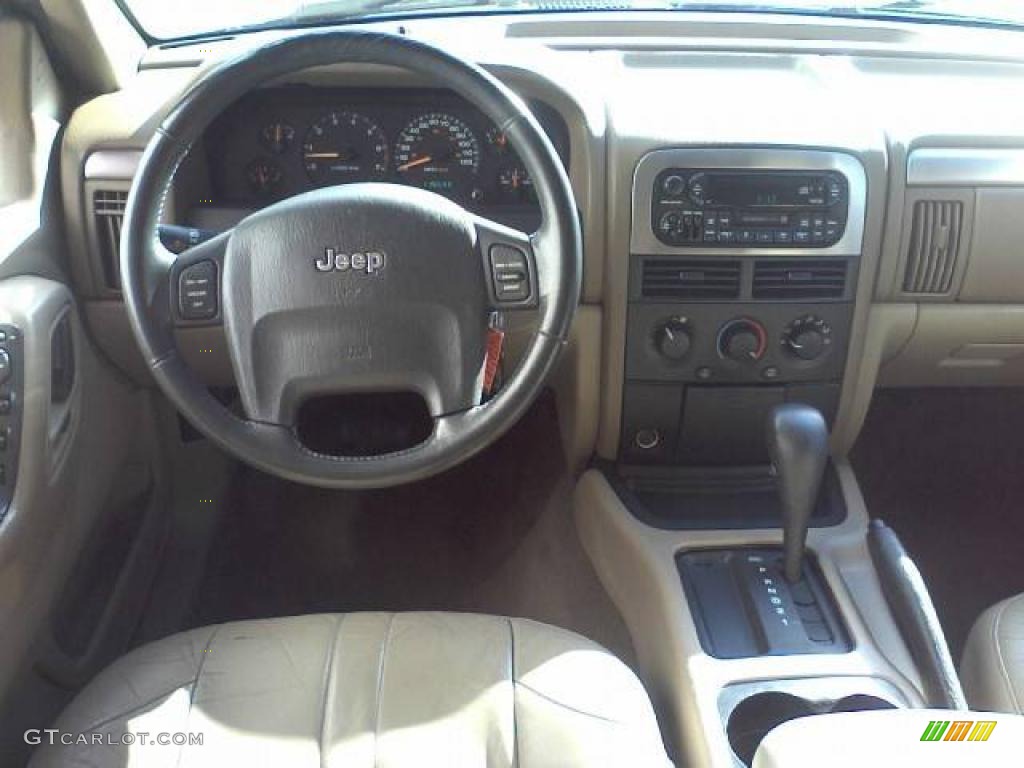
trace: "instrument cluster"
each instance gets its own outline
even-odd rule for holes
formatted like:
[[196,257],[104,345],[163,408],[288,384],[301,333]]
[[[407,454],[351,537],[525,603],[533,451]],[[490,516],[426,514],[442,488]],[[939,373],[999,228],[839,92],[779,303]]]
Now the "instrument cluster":
[[[205,138],[214,204],[254,208],[318,187],[368,181],[408,184],[439,193],[475,211],[514,225],[537,226],[540,213],[530,175],[506,136],[485,115],[452,92],[434,89],[370,89],[286,86],[256,91],[237,102],[212,125]],[[545,103],[529,104],[566,164],[568,157],[568,130],[558,113]]]

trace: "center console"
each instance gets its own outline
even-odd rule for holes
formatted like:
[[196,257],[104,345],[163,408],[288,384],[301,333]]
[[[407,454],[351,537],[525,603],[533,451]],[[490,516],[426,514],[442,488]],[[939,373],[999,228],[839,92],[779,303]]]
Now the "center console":
[[866,185],[864,169],[854,157],[840,153],[796,150],[677,149],[653,151],[640,159],[634,178],[623,413],[619,457],[625,465],[747,465],[767,462],[761,427],[771,406],[792,401],[813,404],[831,421],[836,411],[849,338],[864,226]]
[[918,660],[890,611],[891,583],[884,586],[869,546],[868,516],[848,462],[829,455],[829,433],[836,417],[851,344],[867,221],[867,174],[859,156],[835,151],[728,147],[654,150],[638,157],[632,179],[621,422],[616,455],[586,472],[577,486],[574,504],[578,531],[599,575],[629,626],[646,684],[671,717],[668,738],[681,765],[748,767],[761,740],[773,727],[796,717],[854,710],[918,707],[932,699]]

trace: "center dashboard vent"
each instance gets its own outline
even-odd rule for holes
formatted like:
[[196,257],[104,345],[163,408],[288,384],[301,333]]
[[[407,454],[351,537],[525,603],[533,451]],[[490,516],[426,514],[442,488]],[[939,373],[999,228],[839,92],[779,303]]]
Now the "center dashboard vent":
[[122,225],[128,196],[128,191],[105,190],[101,189],[93,192],[92,204],[98,254],[103,273],[104,284],[109,290],[120,290],[119,254]]
[[904,274],[903,290],[907,293],[922,294],[944,294],[950,292],[958,258],[963,224],[963,203],[956,201],[920,200],[914,204],[911,235]]
[[641,296],[648,299],[732,299],[740,297],[741,265],[738,260],[673,258],[648,258],[643,262]]
[[752,290],[752,297],[756,299],[826,299],[843,297],[846,284],[847,262],[843,259],[802,259],[760,260],[755,263]]

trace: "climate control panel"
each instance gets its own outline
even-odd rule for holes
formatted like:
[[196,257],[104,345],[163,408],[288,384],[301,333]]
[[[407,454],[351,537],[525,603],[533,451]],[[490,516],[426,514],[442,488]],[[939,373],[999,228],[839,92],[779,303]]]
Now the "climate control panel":
[[811,381],[835,378],[842,374],[843,354],[836,354],[836,347],[847,337],[849,305],[833,303],[809,304],[690,304],[683,313],[678,303],[632,303],[629,309],[626,377],[630,379],[709,383],[761,383],[779,380],[792,381]]

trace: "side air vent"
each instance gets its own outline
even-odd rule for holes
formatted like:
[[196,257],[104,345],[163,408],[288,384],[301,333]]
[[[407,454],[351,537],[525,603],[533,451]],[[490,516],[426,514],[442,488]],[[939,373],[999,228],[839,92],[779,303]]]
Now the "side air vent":
[[93,214],[95,221],[96,241],[106,287],[113,290],[120,290],[119,253],[122,224],[128,195],[127,191],[97,190],[93,194]]
[[698,260],[679,258],[648,258],[643,262],[642,279],[642,297],[652,299],[737,299],[740,291],[741,266],[739,261],[714,259]]
[[760,260],[755,263],[752,290],[752,296],[756,299],[817,299],[840,298],[844,295],[847,267],[846,261],[842,259],[802,259]]
[[944,294],[950,292],[957,262],[963,223],[963,203],[954,201],[919,200],[914,204],[911,235],[904,276],[903,289],[906,293],[925,294]]

